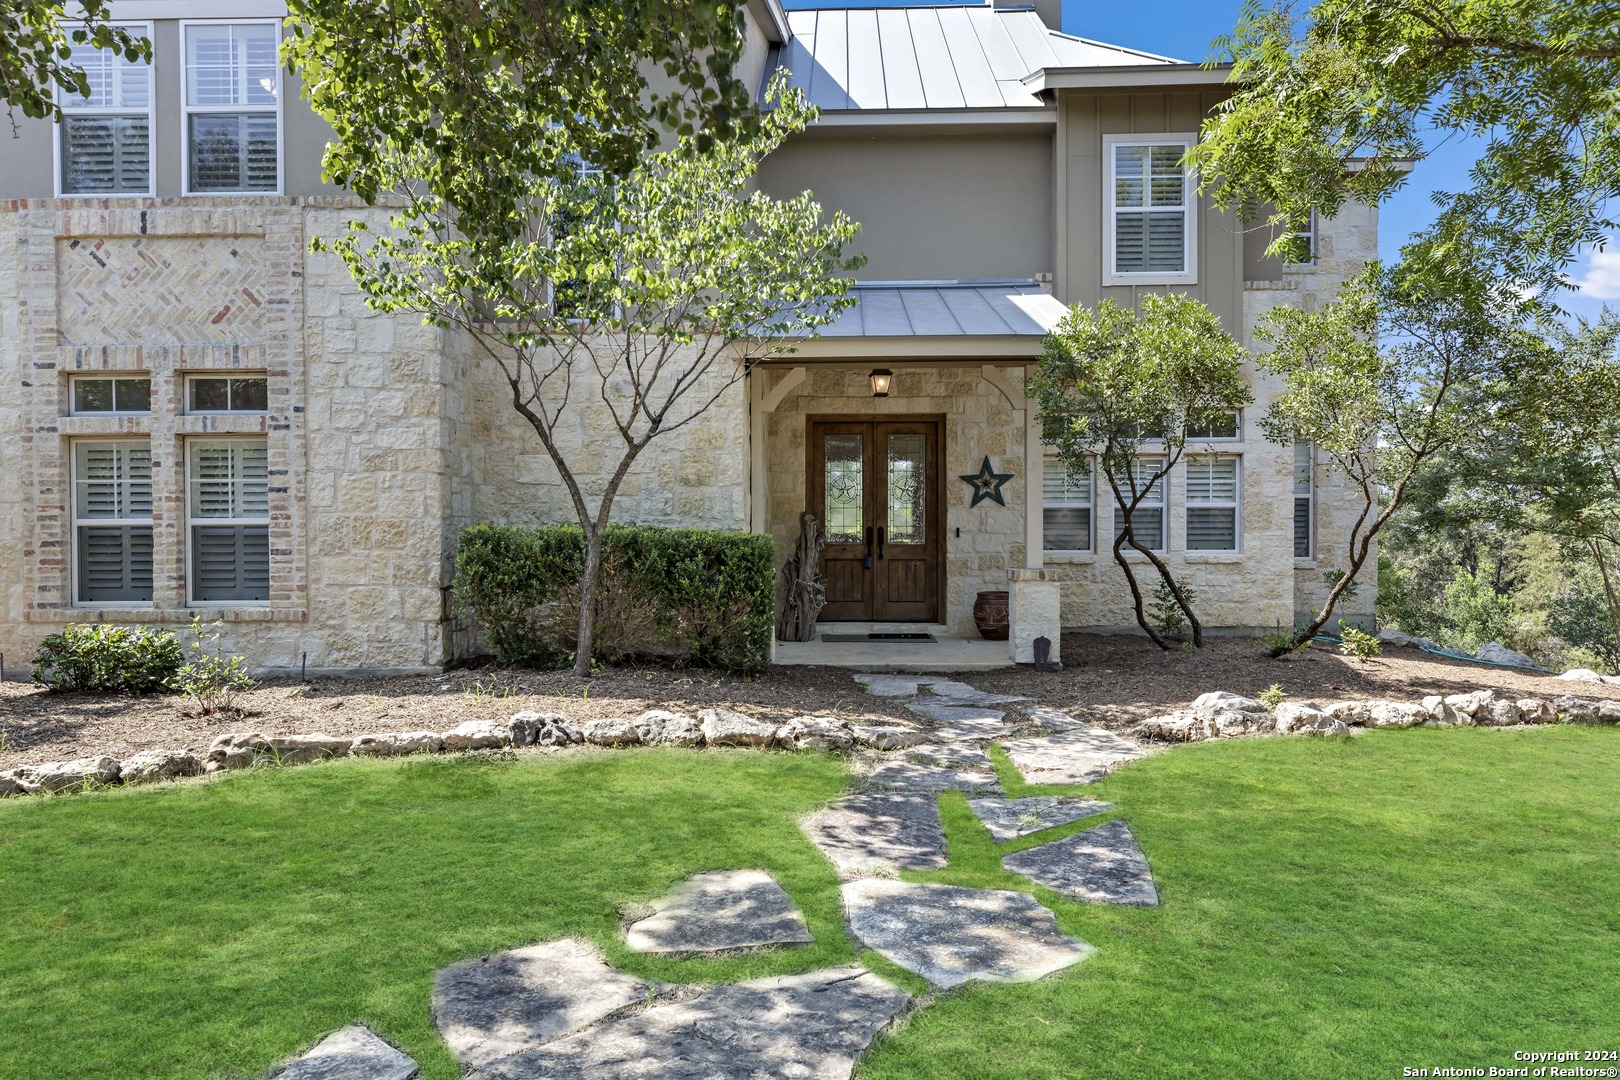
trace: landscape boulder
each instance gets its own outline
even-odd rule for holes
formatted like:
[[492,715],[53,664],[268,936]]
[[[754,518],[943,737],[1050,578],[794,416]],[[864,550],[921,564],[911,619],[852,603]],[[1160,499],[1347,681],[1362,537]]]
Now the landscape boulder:
[[580,726],[583,741],[590,745],[605,746],[621,746],[636,745],[641,742],[641,735],[633,719],[619,717],[610,717],[587,721]]
[[1443,648],[1429,639],[1406,634],[1400,631],[1386,628],[1377,631],[1376,636],[1380,642],[1397,647],[1412,647],[1438,649]]
[[353,742],[353,736],[334,736],[323,734],[297,734],[266,739],[269,754],[277,763],[287,765],[308,763],[348,755]]
[[861,746],[883,751],[907,748],[918,745],[925,741],[927,735],[919,730],[896,726],[865,726],[855,725],[850,729],[855,742]]
[[0,773],[0,798],[27,793],[21,782],[13,775],[14,770],[8,770]]
[[1516,703],[1521,715],[1521,722],[1529,724],[1544,724],[1557,723],[1557,711],[1547,702],[1540,699],[1520,699]]
[[1498,698],[1494,690],[1485,689],[1462,694],[1456,694],[1445,697],[1444,702],[1465,716],[1476,719],[1488,704]]
[[1225,712],[1260,714],[1268,713],[1265,705],[1257,700],[1222,691],[1212,691],[1201,695],[1193,702],[1189,712],[1201,719],[1213,719],[1219,714]]
[[691,716],[666,710],[653,709],[640,714],[633,721],[642,742],[649,744],[675,746],[700,746],[704,743],[701,723]]
[[1557,712],[1562,721],[1568,723],[1600,723],[1602,719],[1598,702],[1567,695],[1555,698],[1551,705]]
[[852,749],[854,741],[853,733],[847,723],[834,717],[818,716],[801,716],[789,720],[777,730],[774,737],[779,745],[797,750],[816,750],[847,754]]
[[205,769],[210,772],[246,768],[268,758],[269,742],[262,733],[223,733],[213,740],[205,756]]
[[1620,723],[1620,701],[1606,700],[1598,703],[1598,708],[1600,719],[1607,722]]
[[120,778],[125,784],[136,785],[198,775],[202,770],[202,762],[197,756],[185,750],[159,749],[139,752],[121,762]]
[[1526,654],[1509,649],[1498,642],[1489,642],[1475,653],[1476,659],[1490,663],[1537,670],[1545,670],[1535,660]]
[[491,720],[477,719],[467,721],[442,734],[444,749],[450,751],[498,748],[508,745],[512,740],[512,732],[508,726]]
[[533,739],[533,746],[562,746],[584,742],[584,734],[580,727],[559,716],[553,719],[549,719],[536,730]]
[[1429,712],[1421,705],[1383,700],[1367,702],[1365,726],[1372,728],[1407,728],[1421,724],[1431,719]]
[[120,763],[116,759],[105,756],[94,756],[74,760],[19,767],[10,771],[10,777],[25,793],[33,794],[109,785],[117,782],[120,775]]
[[1421,705],[1430,717],[1425,723],[1440,726],[1455,726],[1472,724],[1472,718],[1460,712],[1451,705],[1446,703],[1446,699],[1440,695],[1432,695],[1424,698]]
[[1613,685],[1620,685],[1620,675],[1604,675],[1590,669],[1580,668],[1574,668],[1557,675],[1556,678],[1564,680],[1598,682]]
[[1490,726],[1507,726],[1519,724],[1522,718],[1520,708],[1517,701],[1494,697],[1481,707],[1475,718],[1478,724]]
[[1274,711],[1275,729],[1279,734],[1316,734],[1331,733],[1335,724],[1348,730],[1348,726],[1316,707],[1307,703],[1284,703],[1278,705]]
[[1342,701],[1331,703],[1322,707],[1322,711],[1334,719],[1349,725],[1365,725],[1369,718],[1369,706],[1373,703],[1364,701]]
[[723,708],[710,708],[699,711],[705,743],[710,746],[747,746],[764,747],[772,744],[777,730],[777,725],[756,720],[743,714]]
[[534,745],[540,731],[549,725],[562,722],[564,718],[559,714],[546,714],[533,711],[521,711],[512,715],[507,722],[513,746],[520,747]]
[[362,735],[353,739],[350,750],[353,755],[386,757],[440,751],[444,744],[443,737],[437,733],[425,731],[409,732],[387,732]]
[[1185,711],[1178,712],[1152,717],[1142,721],[1133,728],[1132,733],[1140,737],[1175,742],[1191,742],[1206,738],[1205,722]]

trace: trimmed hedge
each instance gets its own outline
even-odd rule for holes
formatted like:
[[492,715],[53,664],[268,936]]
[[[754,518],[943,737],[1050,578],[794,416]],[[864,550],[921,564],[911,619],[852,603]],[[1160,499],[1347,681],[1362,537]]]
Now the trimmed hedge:
[[171,630],[95,624],[70,625],[44,639],[33,661],[32,680],[57,691],[125,692],[135,694],[163,691],[183,662],[182,649]]
[[[656,655],[738,671],[758,670],[768,664],[775,624],[774,542],[763,535],[611,524],[606,532],[598,591],[594,659],[605,662],[641,655]],[[502,665],[512,666],[558,666],[570,663],[576,648],[580,580],[584,568],[585,538],[578,525],[522,526],[475,524],[462,531],[456,554],[455,594],[460,612],[475,619]]]

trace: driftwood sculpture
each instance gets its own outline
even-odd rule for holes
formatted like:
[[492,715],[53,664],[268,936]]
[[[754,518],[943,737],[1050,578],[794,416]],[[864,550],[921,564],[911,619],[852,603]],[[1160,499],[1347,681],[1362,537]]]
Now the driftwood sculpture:
[[780,641],[814,641],[817,616],[826,602],[825,584],[820,573],[820,557],[825,541],[818,519],[810,512],[801,513],[801,533],[793,553],[782,566],[782,572],[785,595],[778,620],[777,635]]

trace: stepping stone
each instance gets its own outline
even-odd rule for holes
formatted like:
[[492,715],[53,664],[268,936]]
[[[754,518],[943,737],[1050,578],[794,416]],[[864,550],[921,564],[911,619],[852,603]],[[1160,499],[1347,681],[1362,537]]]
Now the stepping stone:
[[968,800],[969,807],[999,843],[1049,829],[1113,809],[1113,804],[1090,799],[1081,799],[1052,796],[1040,796],[1014,799],[981,798]]
[[1159,899],[1147,861],[1125,821],[1115,820],[1059,840],[1003,857],[1003,867],[1074,900],[1138,906],[1159,906]]
[[436,974],[431,1010],[440,1032],[458,1058],[466,1065],[478,1066],[546,1043],[592,1024],[615,1011],[644,1000],[661,987],[609,968],[595,947],[577,940],[565,939],[453,964]]
[[810,943],[814,940],[793,901],[774,879],[763,870],[730,870],[694,875],[675,887],[668,895],[652,903],[656,914],[629,925],[626,943],[631,950],[647,953],[693,953]]
[[528,1052],[498,1061],[473,1074],[475,1080],[670,1080],[768,1080],[792,1078],[844,1080],[875,1039],[911,1001],[906,992],[855,964],[803,974],[718,986],[689,1001],[657,1005]]
[[1053,732],[1066,732],[1090,726],[1059,709],[1043,706],[1027,706],[1018,710],[1009,720],[1014,722],[1031,724]]
[[965,741],[921,745],[904,754],[905,760],[939,766],[971,769],[993,772],[993,763],[981,745]]
[[1001,708],[955,704],[947,702],[922,699],[905,703],[907,708],[918,715],[942,724],[969,726],[979,724],[992,724],[1000,733],[1005,733],[1005,728],[1001,726],[1006,710]]
[[302,1056],[272,1074],[275,1080],[414,1080],[418,1075],[418,1063],[362,1025],[350,1025],[328,1036]]
[[837,800],[810,817],[802,827],[813,843],[830,859],[843,879],[883,868],[914,869],[940,869],[947,865],[945,837],[935,795],[903,792],[854,795]]
[[1136,744],[1100,727],[1085,727],[1051,736],[1004,742],[1004,749],[1027,782],[1033,784],[1062,784],[1091,783],[1103,778],[1115,765],[1145,756],[1146,751]]
[[1033,980],[1077,962],[1091,953],[1092,946],[1060,932],[1054,914],[1025,893],[865,878],[842,886],[843,901],[853,935],[863,944],[941,988],[950,988],[971,980],[1016,982]]
[[1001,789],[999,780],[993,772],[945,768],[905,761],[889,761],[873,770],[866,779],[870,786],[914,791],[937,792],[948,790],[961,790],[971,792],[999,793]]
[[913,676],[882,674],[854,674],[854,680],[862,686],[869,695],[884,697],[914,697],[921,691],[919,686],[936,681],[924,676]]
[[927,684],[931,693],[965,705],[979,705],[983,706],[1021,702],[1029,699],[1014,695],[996,694],[980,690],[967,684],[950,680],[942,679]]

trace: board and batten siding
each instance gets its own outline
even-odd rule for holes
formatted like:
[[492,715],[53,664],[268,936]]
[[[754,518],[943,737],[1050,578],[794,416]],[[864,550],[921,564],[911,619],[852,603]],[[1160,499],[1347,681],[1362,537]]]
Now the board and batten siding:
[[1195,262],[1197,277],[1194,284],[1158,285],[1105,285],[1104,219],[1110,208],[1104,189],[1104,137],[1108,135],[1177,135],[1197,132],[1205,116],[1226,94],[1215,89],[1156,93],[1140,93],[1060,91],[1056,162],[1056,295],[1066,303],[1094,306],[1106,297],[1130,310],[1146,292],[1183,293],[1210,306],[1233,336],[1241,336],[1244,255],[1243,228],[1233,216],[1214,212],[1207,197],[1198,197]]

